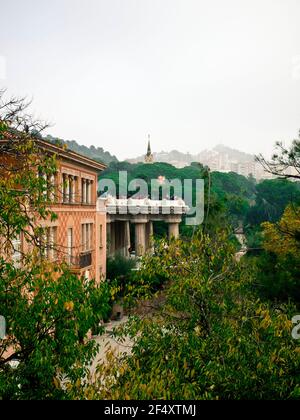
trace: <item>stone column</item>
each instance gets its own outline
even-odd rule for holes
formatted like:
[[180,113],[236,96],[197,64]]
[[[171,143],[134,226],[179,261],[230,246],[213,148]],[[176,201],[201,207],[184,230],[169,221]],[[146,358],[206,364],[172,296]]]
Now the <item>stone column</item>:
[[66,189],[65,202],[69,203],[70,201],[70,176],[68,175],[66,175]]
[[110,256],[110,250],[111,246],[110,248],[111,234],[111,224],[110,222],[106,224],[106,236],[107,252],[107,256]]
[[63,201],[64,203],[68,203],[70,199],[70,179],[68,175],[67,174],[63,174]]
[[125,226],[124,222],[120,221],[116,221],[114,224],[115,232],[115,253],[124,256],[124,249],[125,245],[124,244],[125,230]]
[[111,248],[110,251],[111,255],[114,255],[115,253],[115,247],[116,229],[115,223],[111,223],[111,246],[110,244]]
[[66,175],[64,174],[62,174],[62,202],[65,202],[66,198]]
[[169,241],[172,237],[173,238],[177,239],[179,236],[179,223],[175,222],[169,222],[168,225],[168,233]]
[[120,221],[122,222],[117,222],[116,229],[116,251],[120,253],[123,256],[127,258],[129,257],[130,237],[130,230],[129,221]]
[[146,251],[148,251],[152,252],[153,250],[152,244],[153,230],[153,222],[151,221],[149,221],[146,226]]
[[146,245],[145,236],[145,228],[146,224],[145,223],[137,222],[135,224],[135,248],[136,256],[141,256],[145,254]]
[[70,175],[69,178],[69,201],[70,203],[74,203],[74,177]]
[[115,252],[115,223],[111,222],[110,225],[109,245],[109,254],[110,256],[114,256]]
[[86,202],[87,204],[91,204],[91,182],[90,180],[86,180]]
[[81,197],[81,201],[82,203],[86,203],[86,180],[84,179],[82,179],[82,184]]
[[125,221],[125,233],[124,237],[125,249],[125,257],[129,257],[130,256],[129,251],[130,246],[131,248],[130,233],[130,223],[129,221]]

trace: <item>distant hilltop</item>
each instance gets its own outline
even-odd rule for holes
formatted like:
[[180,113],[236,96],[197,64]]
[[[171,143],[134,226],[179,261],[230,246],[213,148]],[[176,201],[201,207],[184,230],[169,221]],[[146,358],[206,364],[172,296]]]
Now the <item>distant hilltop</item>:
[[104,151],[104,148],[92,146],[88,147],[84,145],[79,144],[74,140],[65,140],[51,136],[52,135],[47,135],[44,139],[52,143],[59,143],[63,145],[65,144],[68,148],[73,151],[83,155],[94,160],[108,165],[112,162],[116,162],[119,160],[115,156],[111,155],[108,151]]
[[[183,168],[190,165],[194,162],[198,162],[209,167],[211,171],[226,172],[233,172],[248,177],[250,174],[258,180],[263,179],[272,178],[272,176],[264,171],[261,165],[255,161],[255,156],[220,144],[209,150],[207,149],[197,154],[193,155],[189,153],[184,153],[174,150],[167,152],[154,152],[150,155],[154,162],[168,163],[178,168]],[[48,135],[44,139],[50,142],[64,144],[71,150],[81,154],[90,158],[108,165],[113,162],[118,162],[117,157],[100,147],[80,145],[74,140],[65,140]],[[136,163],[145,162],[145,154],[136,158],[125,160],[130,163]]]
[[[209,150],[204,150],[197,154],[193,155],[189,153],[184,153],[174,150],[167,152],[162,151],[158,153],[153,152],[153,162],[165,162],[171,164],[177,168],[181,168],[189,165],[193,162],[199,162],[204,165],[209,167],[211,171],[228,172],[235,172],[244,176],[252,175],[257,179],[270,178],[270,175],[265,172],[259,163],[255,162],[255,156],[226,146],[221,144],[220,144]],[[139,157],[132,159],[127,159],[128,162],[133,163],[143,162],[145,157],[140,155]]]

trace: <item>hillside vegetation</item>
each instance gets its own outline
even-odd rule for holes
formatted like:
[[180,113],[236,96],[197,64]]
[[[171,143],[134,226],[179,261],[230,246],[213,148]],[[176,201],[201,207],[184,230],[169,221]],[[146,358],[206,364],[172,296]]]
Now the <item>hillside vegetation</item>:
[[112,162],[117,162],[117,158],[109,153],[108,151],[104,151],[103,147],[97,147],[93,146],[87,147],[88,146],[78,144],[75,140],[65,140],[58,138],[52,137],[51,135],[47,135],[44,139],[53,143],[57,143],[68,146],[67,148],[77,153],[81,154],[94,160],[108,165]]
[[258,183],[252,176],[246,177],[233,172],[227,173],[215,172],[209,173],[206,167],[196,162],[184,168],[177,168],[167,163],[154,163],[150,165],[141,163],[133,164],[126,162],[111,162],[108,168],[101,174],[101,178],[111,179],[116,183],[118,195],[119,177],[119,171],[127,171],[128,182],[137,179],[142,179],[147,182],[150,190],[151,179],[156,179],[161,176],[167,180],[204,179],[205,183],[205,208],[210,205],[209,213],[211,218],[218,214],[222,214],[223,219],[234,229],[242,225],[253,246],[259,244],[257,234],[261,229],[260,225],[264,222],[277,222],[281,217],[287,205],[291,203],[300,204],[300,183],[282,179],[264,180]]

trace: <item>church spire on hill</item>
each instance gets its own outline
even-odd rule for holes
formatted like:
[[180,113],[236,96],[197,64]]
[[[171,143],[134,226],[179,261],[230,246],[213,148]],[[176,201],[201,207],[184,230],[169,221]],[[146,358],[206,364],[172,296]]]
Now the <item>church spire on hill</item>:
[[153,163],[153,155],[151,151],[150,139],[150,135],[148,135],[148,143],[147,154],[145,156],[145,163]]

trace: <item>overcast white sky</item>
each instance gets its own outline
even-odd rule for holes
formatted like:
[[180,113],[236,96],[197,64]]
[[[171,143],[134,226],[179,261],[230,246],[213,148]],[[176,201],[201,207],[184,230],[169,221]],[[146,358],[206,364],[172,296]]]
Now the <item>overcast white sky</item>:
[[49,133],[65,139],[75,139],[81,144],[101,146],[121,159],[142,154],[146,151],[147,133],[151,134],[153,151],[177,149],[181,151],[195,153],[220,143],[251,153],[269,153],[276,140],[288,141],[297,136],[300,125],[300,0],[68,0],[0,0],[0,86],[7,87],[9,93],[33,97],[35,114],[54,123]]

